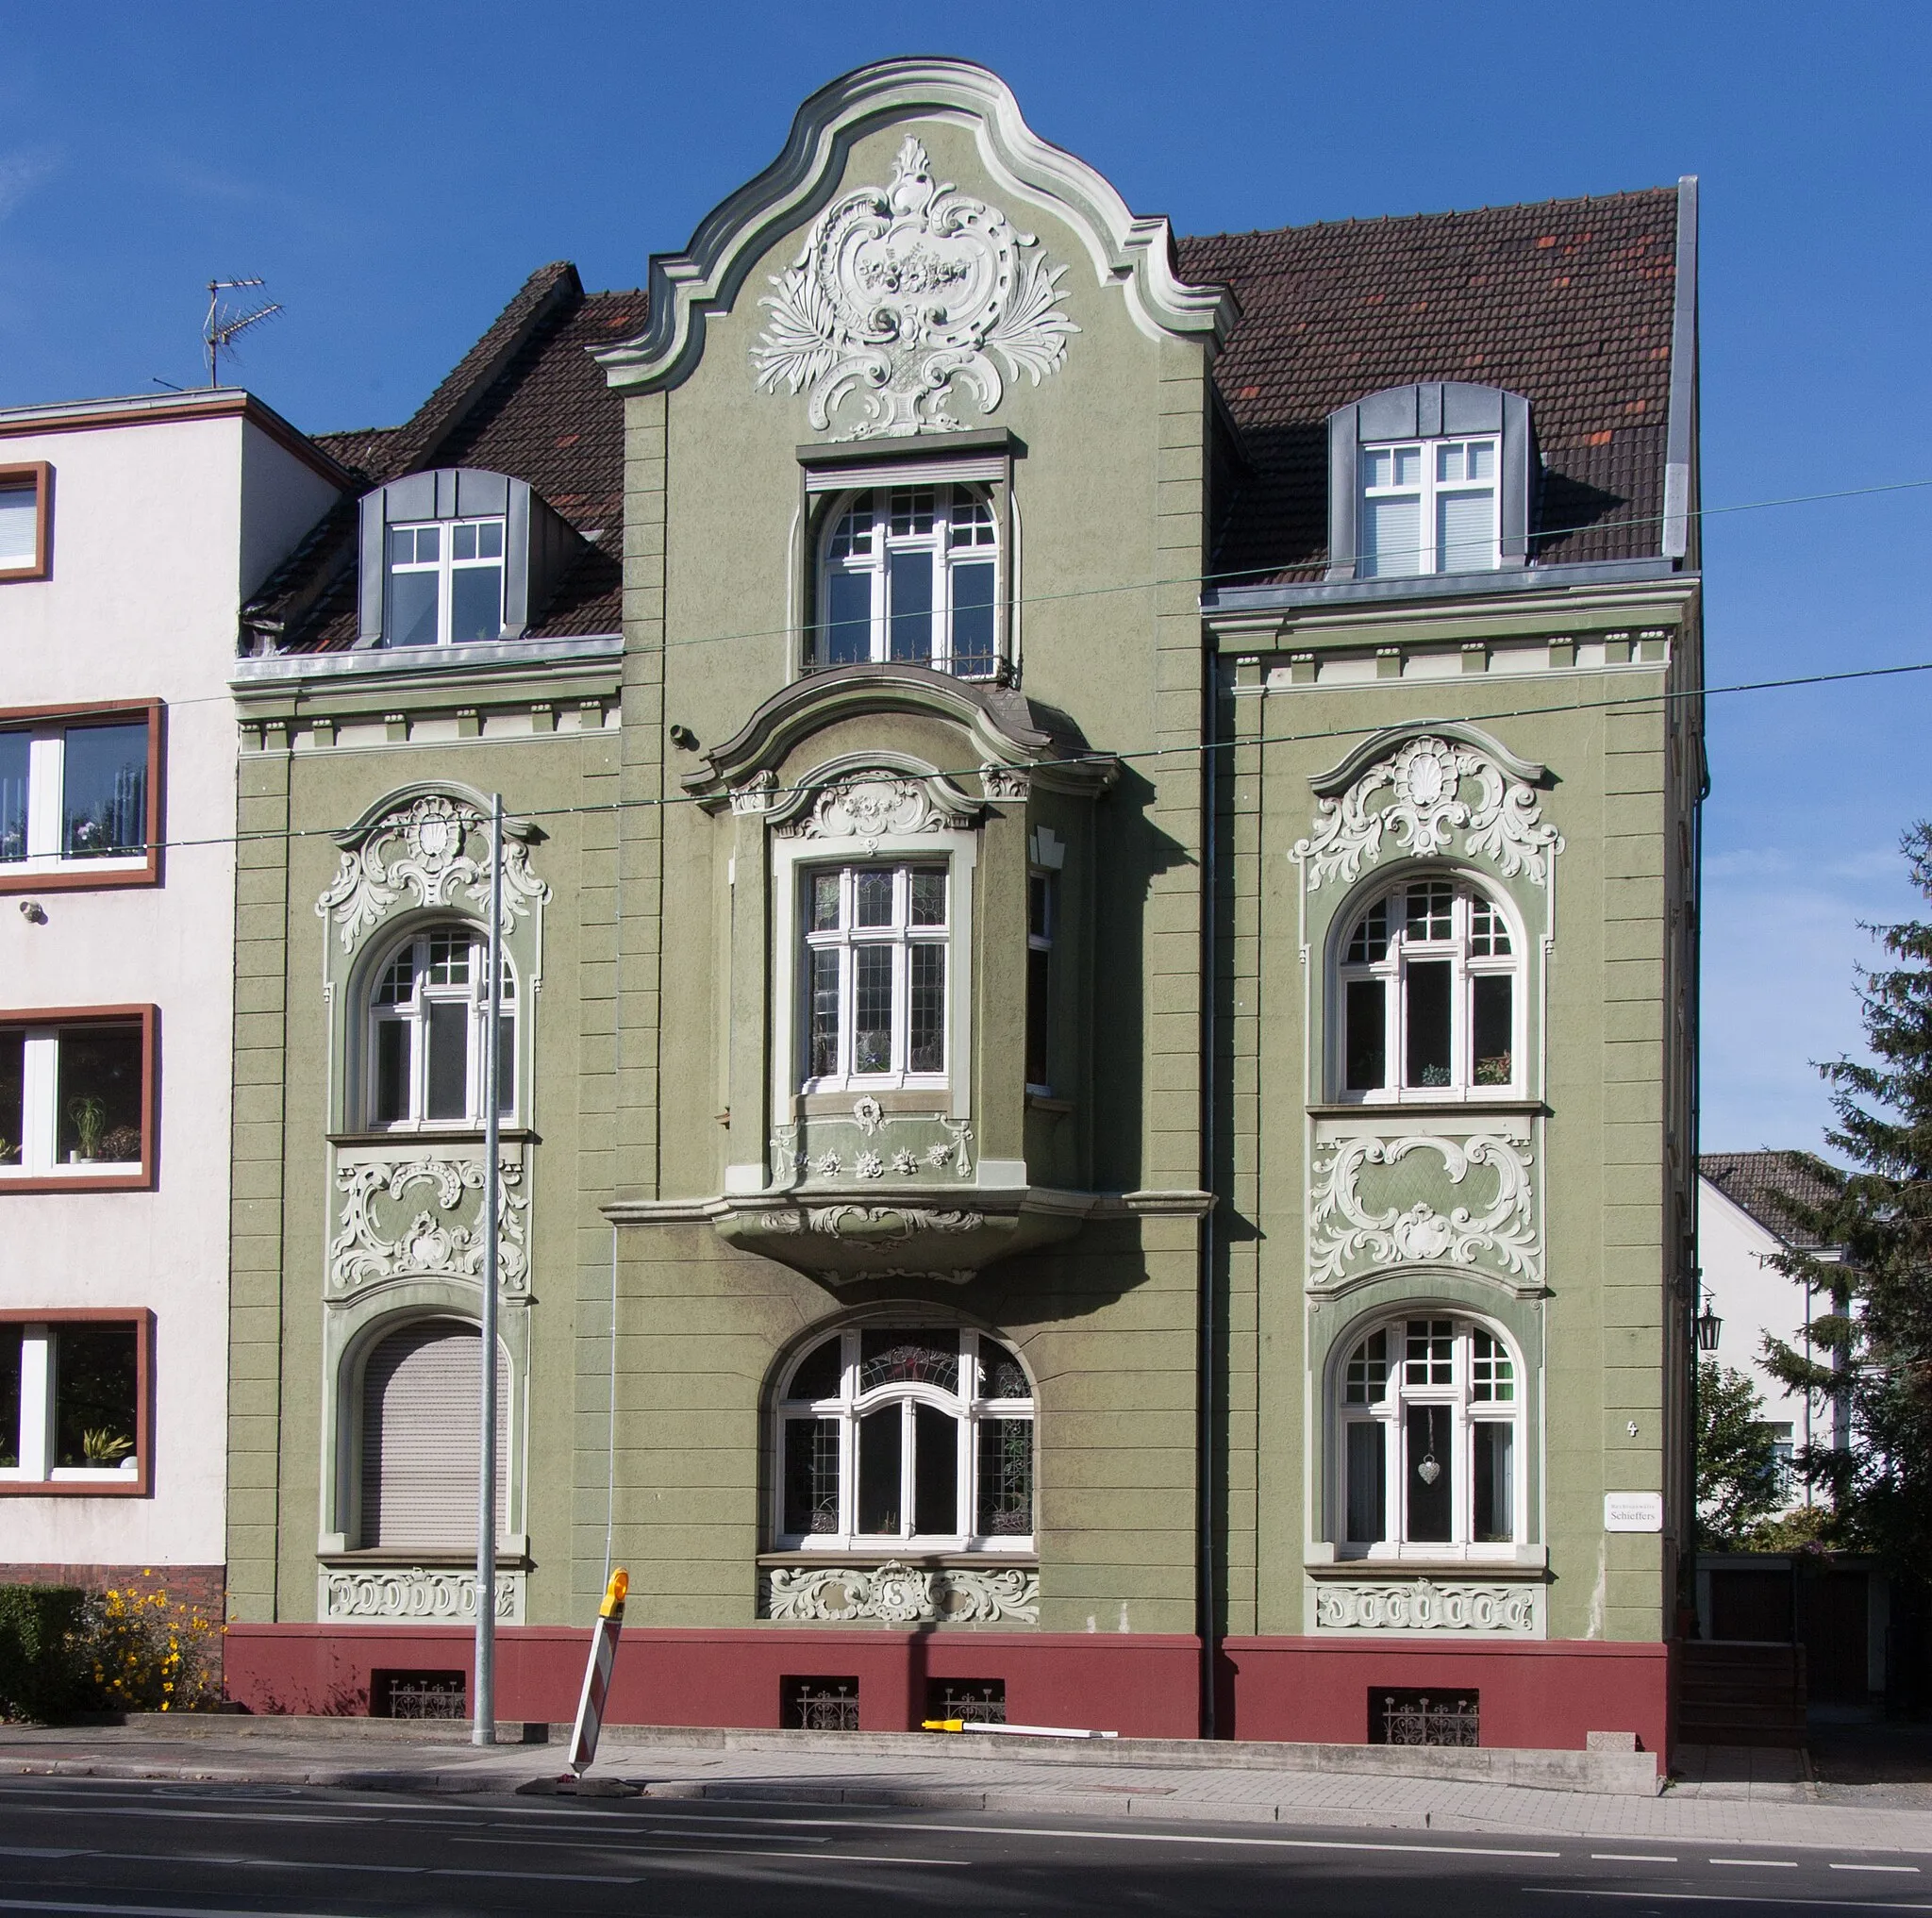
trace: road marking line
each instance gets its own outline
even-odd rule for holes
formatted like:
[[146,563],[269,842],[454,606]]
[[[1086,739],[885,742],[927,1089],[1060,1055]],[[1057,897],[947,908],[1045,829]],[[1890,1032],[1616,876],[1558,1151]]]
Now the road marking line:
[[1851,1899],[1810,1899],[1727,1894],[1711,1892],[1664,1891],[1650,1889],[1630,1891],[1574,1887],[1525,1886],[1521,1889],[1527,1893],[1630,1900],[1732,1903],[1798,1909],[1861,1911],[1865,1910],[1932,1911],[1932,1903]]
[[1707,1860],[1711,1865],[1776,1868],[1797,1868],[1797,1860],[1717,1856]]
[[1856,1872],[1919,1875],[1921,1867],[1905,1864],[1856,1863],[1831,1862],[1828,1869]]
[[1675,1863],[1679,1861],[1675,1855],[1607,1854],[1591,1853],[1591,1860],[1602,1861],[1625,1861]]

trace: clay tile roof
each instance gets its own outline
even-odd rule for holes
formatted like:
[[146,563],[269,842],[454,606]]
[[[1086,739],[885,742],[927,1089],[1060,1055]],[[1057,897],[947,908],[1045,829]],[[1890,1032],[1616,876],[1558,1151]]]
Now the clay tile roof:
[[[317,435],[318,443],[374,485],[425,468],[469,465],[519,477],[592,543],[531,621],[531,638],[616,632],[620,623],[624,411],[589,350],[634,335],[645,322],[642,292],[584,292],[574,265],[558,261],[535,274],[412,417],[399,426]],[[250,604],[248,618],[282,624],[277,642],[283,650],[312,651],[347,648],[356,642],[357,501],[343,499],[304,540]]]
[[1769,1194],[1779,1191],[1809,1208],[1821,1205],[1832,1195],[1831,1190],[1800,1154],[1788,1151],[1762,1150],[1752,1152],[1700,1155],[1699,1174],[1767,1230],[1788,1244],[1813,1249],[1822,1243],[1816,1235],[1794,1226],[1773,1202]]
[[1654,556],[1658,552],[1673,331],[1677,192],[1670,188],[1603,197],[1180,240],[1176,255],[1183,278],[1231,288],[1241,314],[1215,372],[1247,466],[1220,526],[1214,569],[1261,579],[1319,577],[1327,559],[1325,415],[1365,394],[1413,381],[1467,380],[1525,394],[1544,467],[1535,558],[1544,563]]

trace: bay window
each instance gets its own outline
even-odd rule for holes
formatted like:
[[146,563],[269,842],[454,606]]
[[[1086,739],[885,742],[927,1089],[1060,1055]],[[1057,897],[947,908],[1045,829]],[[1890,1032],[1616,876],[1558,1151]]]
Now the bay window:
[[942,863],[875,864],[806,868],[802,874],[803,1091],[811,1092],[941,1085],[945,1080],[948,1053],[949,867]]
[[[487,1111],[489,945],[481,933],[461,926],[425,928],[403,943],[375,972],[369,1001],[365,1060],[368,1124],[377,1127],[481,1126]],[[516,986],[508,957],[504,959],[499,1022],[498,1102],[502,1116],[516,1110]]]
[[138,1186],[147,1183],[151,1170],[153,1009],[126,1008],[86,1013],[27,1013],[0,1024],[0,1192],[20,1187],[49,1191],[72,1184]]
[[791,1366],[775,1407],[778,1446],[774,1543],[786,1549],[920,1546],[935,1550],[1030,1550],[1033,1541],[1033,1393],[1024,1369],[1014,1351],[991,1335],[944,1327],[864,1326],[836,1332],[811,1348]]
[[1517,1359],[1496,1333],[1473,1321],[1428,1313],[1394,1319],[1367,1331],[1350,1347],[1336,1382],[1336,1418],[1340,1472],[1340,1549],[1352,1556],[1496,1556],[1520,1537],[1518,1452],[1521,1391]]
[[89,709],[0,722],[0,884],[36,883],[48,877],[59,884],[120,883],[153,876],[158,847],[157,709]]
[[966,484],[866,488],[834,501],[820,557],[814,663],[824,667],[886,660],[927,666],[964,677],[991,677],[997,672],[998,535],[992,507],[984,487]]
[[1437,1099],[1506,1092],[1521,1087],[1519,1026],[1522,1015],[1518,942],[1499,903],[1464,880],[1430,876],[1405,881],[1371,900],[1351,923],[1337,969],[1338,1090],[1348,1100]]

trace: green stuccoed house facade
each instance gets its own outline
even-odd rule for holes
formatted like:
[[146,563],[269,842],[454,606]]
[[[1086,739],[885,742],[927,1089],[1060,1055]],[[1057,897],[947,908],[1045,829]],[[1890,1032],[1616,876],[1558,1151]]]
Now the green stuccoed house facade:
[[[1666,1753],[1686,1528],[1701,643],[1696,538],[1695,183],[1592,200],[1180,241],[1031,129],[998,77],[964,61],[906,58],[850,74],[804,103],[783,152],[632,292],[587,293],[566,263],[542,269],[408,423],[319,442],[363,482],[249,606],[233,686],[241,734],[228,1678],[255,1709],[372,1711],[461,1683],[475,1603],[477,1338],[487,1178],[500,1196],[499,1707],[508,1717],[567,1717],[595,1599],[613,1562],[633,1581],[611,1715],[671,1724],[898,1729],[961,1713],[1164,1736],[1582,1747],[1594,1731]],[[486,1165],[488,814],[507,808],[499,1165]]]

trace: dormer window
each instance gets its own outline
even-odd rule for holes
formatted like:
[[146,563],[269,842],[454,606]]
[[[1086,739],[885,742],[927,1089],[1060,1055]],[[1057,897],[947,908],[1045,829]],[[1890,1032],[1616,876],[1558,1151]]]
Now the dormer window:
[[819,574],[815,663],[823,667],[884,661],[922,665],[971,678],[993,677],[997,664],[998,531],[987,489],[970,483],[865,488],[836,499],[826,518]]
[[399,647],[497,641],[503,630],[505,522],[501,517],[393,526],[389,529],[389,601],[384,627],[389,643]]
[[1329,414],[1329,580],[1364,580],[1474,574],[1524,566],[1527,562],[1532,480],[1537,468],[1528,400],[1499,389],[1458,382],[1424,382],[1373,393]]
[[409,474],[366,494],[361,501],[358,645],[389,647],[458,646],[520,639],[542,614],[558,583],[587,550],[584,538],[538,497],[525,480],[478,469],[452,468]]
[[1500,447],[1499,435],[1479,438],[1432,440],[1362,448],[1360,456],[1360,502],[1358,578],[1494,570],[1499,564],[1497,493]]

